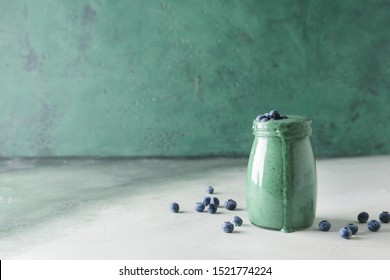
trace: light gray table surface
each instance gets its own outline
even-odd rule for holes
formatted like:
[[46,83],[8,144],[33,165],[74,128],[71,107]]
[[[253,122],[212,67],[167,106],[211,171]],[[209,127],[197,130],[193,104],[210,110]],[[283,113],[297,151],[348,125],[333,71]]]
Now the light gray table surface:
[[[383,224],[379,232],[373,233],[366,228],[366,224],[358,224],[359,232],[348,241],[339,237],[338,230],[347,223],[356,221],[357,213],[367,211],[372,219],[378,219],[379,212],[390,210],[390,156],[331,159],[317,159],[318,187],[317,219],[311,228],[291,233],[266,230],[250,224],[247,218],[245,198],[246,158],[158,159],[0,159],[0,259],[94,259],[111,260],[136,259],[140,260],[153,259],[270,259],[390,259],[390,224]],[[239,208],[231,212],[220,206],[216,214],[200,213],[194,211],[195,203],[207,196],[206,189],[209,184],[215,187],[215,195],[222,203],[229,198],[236,199]],[[236,214],[244,220],[243,225],[229,235],[220,230],[222,223],[232,219]],[[332,227],[329,232],[318,232],[317,223],[324,219],[330,220]],[[180,213],[169,212],[169,204],[174,201],[180,203]]]

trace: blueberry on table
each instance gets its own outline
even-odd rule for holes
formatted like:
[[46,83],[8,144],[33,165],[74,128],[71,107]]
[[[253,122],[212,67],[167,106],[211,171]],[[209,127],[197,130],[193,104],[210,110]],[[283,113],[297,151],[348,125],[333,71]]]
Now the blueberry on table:
[[370,231],[375,232],[377,232],[381,227],[381,226],[380,222],[379,222],[375,220],[372,220],[368,222],[367,227]]
[[214,188],[212,186],[208,186],[207,191],[206,189],[207,193],[212,194],[214,192]]
[[222,225],[222,228],[225,233],[229,233],[233,232],[234,228],[234,226],[231,222],[227,221]]
[[224,206],[227,210],[235,210],[237,206],[236,200],[235,202],[233,199],[227,199],[229,200],[225,201]]
[[329,223],[327,220],[322,220],[324,221],[321,221],[318,225],[320,231],[329,231],[329,230],[331,227],[330,221]]
[[177,213],[179,210],[179,204],[175,202],[173,202],[172,204],[171,202],[170,209],[173,213]]
[[352,233],[351,229],[347,227],[344,227],[340,229],[339,232],[340,237],[344,238],[345,239],[350,239],[352,235]]
[[217,206],[213,204],[209,204],[208,208],[208,212],[211,214],[215,214],[217,211]]
[[345,226],[348,227],[351,231],[353,236],[354,235],[358,232],[358,226],[352,223],[349,223]]
[[210,204],[211,198],[209,197],[204,197],[202,201],[202,203],[206,206],[208,206]]
[[236,226],[241,226],[243,224],[243,220],[238,216],[235,216],[233,219],[233,224]]
[[210,204],[214,204],[217,208],[219,206],[220,202],[218,198],[216,197],[212,197],[210,201]]
[[195,208],[196,211],[199,212],[203,212],[204,208],[205,210],[205,205],[201,202],[197,202]]
[[369,214],[366,212],[362,212],[360,213],[359,213],[357,218],[360,223],[365,223],[367,222],[369,218]]
[[387,211],[383,211],[379,216],[380,221],[383,223],[389,223],[390,221],[390,213]]

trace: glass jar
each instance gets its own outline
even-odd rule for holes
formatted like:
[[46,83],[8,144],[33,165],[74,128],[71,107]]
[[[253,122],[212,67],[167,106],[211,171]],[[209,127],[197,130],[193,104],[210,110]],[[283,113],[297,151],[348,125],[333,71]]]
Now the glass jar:
[[252,129],[255,137],[250,154],[247,171],[246,194],[248,218],[252,224],[265,228],[289,232],[310,227],[314,223],[317,195],[317,184],[316,165],[309,137],[312,132],[310,118],[290,115],[287,119],[275,120],[264,122],[254,119]]

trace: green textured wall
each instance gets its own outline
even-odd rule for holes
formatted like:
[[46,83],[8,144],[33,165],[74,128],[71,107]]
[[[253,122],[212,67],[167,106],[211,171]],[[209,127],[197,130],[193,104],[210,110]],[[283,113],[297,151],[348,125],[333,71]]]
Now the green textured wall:
[[300,114],[312,117],[314,132],[312,141],[316,156],[337,156],[390,153],[390,1],[321,1],[317,0],[287,1],[230,1],[222,0],[164,1],[44,0],[26,1],[0,0],[0,156],[161,156],[202,155],[248,155],[252,141],[251,122],[256,115],[274,108],[288,114]]

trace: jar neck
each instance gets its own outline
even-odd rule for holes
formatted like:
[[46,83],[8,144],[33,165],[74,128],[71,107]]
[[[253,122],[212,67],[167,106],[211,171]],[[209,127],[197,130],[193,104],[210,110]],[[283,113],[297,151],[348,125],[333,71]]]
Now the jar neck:
[[293,140],[310,136],[312,132],[311,123],[312,123],[311,119],[302,116],[290,115],[288,119],[276,120],[264,122],[260,122],[259,120],[255,119],[252,127],[254,135],[260,137],[279,137],[283,140]]

